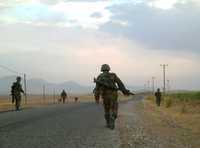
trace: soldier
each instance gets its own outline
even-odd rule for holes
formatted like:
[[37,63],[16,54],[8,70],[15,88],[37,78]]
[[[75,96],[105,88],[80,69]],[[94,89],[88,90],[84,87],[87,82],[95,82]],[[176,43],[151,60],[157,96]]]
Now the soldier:
[[61,98],[63,102],[63,104],[64,104],[67,97],[67,94],[64,89],[61,94]]
[[76,103],[77,103],[77,102],[79,98],[77,97],[74,98]]
[[161,99],[162,95],[159,88],[158,87],[156,94],[155,92],[156,102],[157,106],[160,106],[161,102]]
[[102,97],[103,101],[104,110],[105,114],[104,115],[106,122],[106,126],[111,129],[114,129],[115,127],[115,119],[117,118],[118,112],[118,90],[122,91],[123,94],[128,96],[131,94],[129,90],[126,89],[123,83],[118,77],[115,73],[110,73],[110,67],[108,64],[104,64],[103,66],[102,64],[101,71],[102,73],[99,75],[97,79],[94,79],[95,84],[96,82],[96,88],[95,86],[94,93],[95,99],[97,104],[99,104],[100,95]]
[[24,92],[20,83],[21,81],[21,77],[17,77],[16,79],[17,81],[13,83],[12,87],[11,88],[12,102],[13,104],[15,102],[16,111],[19,111],[19,109],[21,102],[21,93],[25,93]]

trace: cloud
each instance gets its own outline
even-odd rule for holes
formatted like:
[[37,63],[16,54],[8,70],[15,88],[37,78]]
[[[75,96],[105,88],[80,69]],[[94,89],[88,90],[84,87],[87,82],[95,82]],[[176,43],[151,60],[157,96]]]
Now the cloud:
[[23,23],[44,24],[50,24],[62,22],[66,20],[61,13],[51,11],[48,6],[39,3],[36,3],[32,4],[20,4],[12,8],[9,8],[2,11],[0,15],[0,19],[2,22],[11,23]]
[[76,26],[77,27],[90,28],[95,29],[99,27],[99,25],[103,24],[109,21],[111,14],[106,8],[106,7],[110,5],[110,2],[103,1],[87,2],[75,1],[77,2],[63,1],[58,1],[51,4],[53,5],[48,5],[47,3],[51,1],[40,1],[38,0],[26,1],[20,0],[22,1],[16,1],[12,3],[9,1],[5,3],[0,3],[0,7],[5,7],[4,9],[0,10],[0,21],[6,23],[26,23],[38,25],[55,25],[59,26],[72,27]]
[[[134,41],[136,41],[142,45],[146,46],[146,48],[153,49],[158,49],[175,51],[179,52],[184,51],[195,52],[199,53],[200,46],[199,42],[200,34],[200,19],[196,19],[200,16],[200,10],[198,6],[193,3],[177,3],[175,7],[171,9],[167,10],[158,9],[150,6],[146,3],[134,4],[128,3],[130,4],[124,4],[111,6],[109,9],[113,14],[111,19],[107,24],[102,25],[101,30],[120,36],[123,36]],[[127,22],[128,25],[126,27],[114,22]]]
[[[168,63],[167,78],[173,82],[173,88],[200,88],[198,78],[200,71],[198,67],[200,62],[199,57],[199,45],[197,39],[199,39],[199,6],[192,3],[175,3],[171,9],[163,9],[152,6],[147,2],[142,1],[116,0],[111,3],[91,2],[66,2],[58,1],[52,4],[47,5],[48,1],[42,1],[35,0],[34,3],[19,4],[11,6],[5,5],[7,8],[0,12],[0,30],[1,34],[0,39],[0,63],[16,70],[26,72],[29,77],[41,77],[51,81],[60,82],[64,80],[74,80],[81,83],[90,85],[94,76],[98,76],[100,67],[102,63],[107,63],[111,65],[112,71],[117,73],[124,82],[133,85],[141,85],[152,77],[156,75],[157,81],[162,82],[162,73],[160,63]],[[14,23],[5,23],[9,19]],[[161,82],[157,84],[161,87]],[[99,25],[102,25],[98,30]],[[187,79],[191,81],[184,81]]]
[[97,18],[97,19],[102,17],[102,14],[98,12],[96,12],[92,14],[91,15],[92,18]]

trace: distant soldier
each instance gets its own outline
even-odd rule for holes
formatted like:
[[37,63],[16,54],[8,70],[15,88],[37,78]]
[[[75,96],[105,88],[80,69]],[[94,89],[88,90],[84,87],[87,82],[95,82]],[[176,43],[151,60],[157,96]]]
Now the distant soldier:
[[77,97],[73,98],[75,99],[75,102],[77,102],[79,98]]
[[11,88],[12,102],[13,104],[15,102],[16,111],[19,111],[19,109],[21,102],[21,93],[25,93],[24,92],[20,83],[21,81],[21,77],[17,77],[16,79],[17,81],[12,84]]
[[160,106],[161,102],[161,99],[162,95],[159,88],[158,87],[156,94],[155,92],[156,102],[157,106]]
[[63,104],[64,104],[67,97],[67,94],[64,89],[61,94],[61,98],[63,102]]
[[106,126],[111,129],[114,129],[115,127],[115,121],[118,115],[118,90],[122,91],[123,94],[128,96],[131,94],[129,90],[126,89],[123,83],[118,77],[115,73],[110,73],[110,66],[106,64],[104,64],[103,66],[102,64],[101,71],[102,73],[99,75],[97,79],[94,79],[95,84],[96,82],[96,88],[95,86],[94,93],[95,99],[97,104],[99,104],[100,96],[101,96],[103,100],[104,110],[105,114],[104,115],[106,122]]

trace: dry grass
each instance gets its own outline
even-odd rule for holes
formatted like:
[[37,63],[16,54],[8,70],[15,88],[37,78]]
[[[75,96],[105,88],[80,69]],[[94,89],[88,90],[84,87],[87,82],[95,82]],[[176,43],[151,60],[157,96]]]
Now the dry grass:
[[[183,101],[172,100],[174,99],[170,97],[170,102],[166,108],[166,102],[168,103],[169,98],[165,98],[163,102],[162,103],[161,107],[157,107],[153,98],[151,97],[147,97],[147,98],[144,102],[147,115],[148,114],[158,122],[160,123],[165,122],[167,127],[168,124],[170,128],[171,127],[178,133],[183,133],[187,135],[185,141],[188,143],[194,143],[199,140],[200,134],[200,100],[188,100],[187,102]],[[177,133],[177,140],[179,138],[180,138]]]
[[[59,95],[55,96],[55,98],[51,95],[45,96],[45,98],[42,97],[44,96],[38,95],[31,95],[27,97],[27,104],[25,104],[25,99],[23,95],[21,104],[23,108],[34,107],[49,105],[55,104],[58,103],[62,103],[58,101],[60,98],[60,96]],[[67,100],[66,98],[66,103],[71,103],[75,102],[75,97],[79,97],[78,102],[94,102],[94,98],[93,94],[70,94],[68,98]],[[11,103],[11,97],[9,96],[0,96],[0,112],[4,111],[13,110],[14,108],[14,104]],[[126,97],[125,97],[120,94],[119,95],[119,100],[126,100],[130,98]]]
[[[60,102],[59,101],[60,97],[59,95],[55,96],[55,97],[51,95],[45,96],[45,98],[42,97],[44,96],[38,95],[32,95],[27,97],[27,104],[25,103],[25,99],[23,96],[22,99],[21,106],[24,108],[32,107],[36,107],[41,106],[50,105],[58,103],[62,103]],[[0,112],[3,111],[13,110],[14,108],[14,104],[12,104],[11,99],[11,97],[7,96],[1,96],[0,99]],[[87,101],[91,101],[92,96],[90,95],[70,95],[66,101],[66,103],[70,103],[74,102],[74,98],[77,97],[79,97],[79,103],[80,101],[82,102]]]

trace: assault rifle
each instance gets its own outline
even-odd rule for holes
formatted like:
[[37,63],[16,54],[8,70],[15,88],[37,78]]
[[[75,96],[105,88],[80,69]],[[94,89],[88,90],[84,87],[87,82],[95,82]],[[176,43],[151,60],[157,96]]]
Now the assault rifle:
[[136,95],[133,93],[129,91],[131,90],[122,90],[114,86],[112,86],[106,83],[104,83],[100,81],[95,78],[94,79],[94,83],[101,85],[109,89],[115,90],[118,91],[119,90],[123,92],[124,94],[129,95]]

